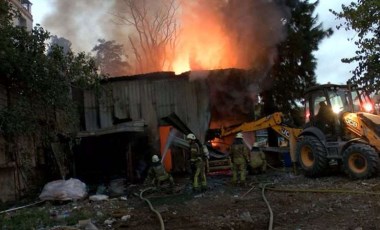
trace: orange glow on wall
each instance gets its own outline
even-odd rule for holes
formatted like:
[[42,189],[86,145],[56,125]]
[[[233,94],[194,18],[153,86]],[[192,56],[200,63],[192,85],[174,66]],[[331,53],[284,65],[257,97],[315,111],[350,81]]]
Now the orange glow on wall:
[[[171,126],[161,126],[159,127],[160,139],[160,149],[161,157],[162,157],[165,146],[168,140],[169,135],[171,128]],[[167,152],[163,161],[166,171],[169,172],[172,170],[172,160],[170,147]]]

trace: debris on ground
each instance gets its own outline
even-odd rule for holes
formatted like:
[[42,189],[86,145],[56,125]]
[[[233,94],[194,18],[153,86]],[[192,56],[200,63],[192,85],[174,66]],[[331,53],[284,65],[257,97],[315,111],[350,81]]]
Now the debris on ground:
[[[176,178],[176,189],[169,191],[161,190],[147,191],[144,196],[160,214],[166,229],[267,229],[270,220],[268,208],[262,198],[263,188],[262,184],[267,184],[264,192],[273,212],[273,225],[275,229],[374,229],[380,219],[380,194],[378,190],[378,178],[369,179],[364,181],[352,180],[340,175],[317,178],[309,178],[299,175],[269,170],[266,174],[249,175],[247,185],[234,186],[229,183],[231,178],[227,175],[214,175],[208,177],[208,190],[201,193],[193,193],[191,186],[191,180],[187,178]],[[3,229],[28,229],[32,228],[41,230],[48,229],[159,229],[160,223],[156,215],[145,202],[137,195],[144,189],[143,185],[134,185],[126,187],[121,186],[124,192],[121,196],[101,200],[85,199],[63,203],[46,202],[42,204],[6,213],[0,214],[0,224]]]

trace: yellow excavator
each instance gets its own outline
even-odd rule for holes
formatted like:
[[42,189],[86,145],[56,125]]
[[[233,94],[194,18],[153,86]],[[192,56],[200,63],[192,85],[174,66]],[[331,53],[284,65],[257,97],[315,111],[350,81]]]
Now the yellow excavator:
[[247,122],[240,125],[236,127],[231,129],[227,129],[222,127],[220,131],[220,135],[222,138],[236,133],[241,132],[256,131],[270,128],[277,132],[281,136],[286,139],[289,144],[289,151],[293,162],[297,161],[296,160],[296,152],[295,154],[296,146],[296,141],[298,137],[302,131],[302,129],[291,126],[282,112],[277,112],[262,118],[255,121]]
[[285,124],[283,114],[279,112],[260,119],[256,121],[244,123],[232,129],[221,129],[221,137],[227,136],[237,132],[256,131],[262,129],[270,128],[274,130],[287,140],[289,144],[291,158],[294,163],[298,162],[306,176],[314,177],[326,174],[330,165],[338,164],[351,178],[360,179],[368,178],[374,176],[378,173],[379,165],[380,141],[380,116],[375,113],[374,105],[364,90],[347,85],[325,84],[312,87],[307,90],[304,97],[305,113],[305,123],[303,128],[295,128]]

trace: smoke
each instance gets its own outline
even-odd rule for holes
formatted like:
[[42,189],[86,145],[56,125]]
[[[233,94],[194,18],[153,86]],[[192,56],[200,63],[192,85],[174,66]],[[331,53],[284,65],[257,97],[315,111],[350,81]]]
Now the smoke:
[[[44,19],[42,23],[47,29],[51,33],[60,37],[63,37],[71,41],[73,50],[77,52],[83,51],[88,52],[97,44],[97,40],[104,38],[108,40],[115,40],[114,38],[120,37],[124,36],[125,30],[118,28],[120,26],[113,23],[113,17],[111,13],[114,7],[113,1],[95,0],[88,1],[84,0],[68,1],[52,0],[50,5],[54,6],[51,12]],[[120,41],[120,39],[116,39],[116,40]]]
[[[284,23],[290,15],[287,7],[283,3],[265,0],[228,0],[224,1],[216,0],[208,0],[208,1],[196,0],[192,1],[183,1],[182,34],[181,41],[183,46],[189,45],[190,69],[207,69],[207,64],[212,63],[211,69],[228,68],[241,68],[245,69],[256,68],[267,69],[272,66],[277,53],[275,46],[286,38],[286,31],[284,27]],[[205,56],[213,60],[204,59]]]
[[[165,55],[156,55],[158,59],[171,59],[170,63],[161,68],[156,66],[149,68],[149,71],[179,71],[230,68],[252,68],[259,69],[265,72],[271,67],[276,56],[276,45],[285,39],[286,35],[284,24],[289,16],[289,12],[283,1],[267,0],[175,0],[179,7],[176,13],[177,24],[179,28],[177,42],[174,52],[169,52]],[[134,27],[118,23],[118,19],[115,15],[128,15],[125,0],[80,0],[72,1],[52,0],[54,8],[50,15],[46,17],[43,23],[51,33],[70,40],[74,51],[90,51],[96,44],[98,39],[114,40],[119,44],[123,44],[129,53],[130,60],[134,57],[129,38],[138,35]],[[134,0],[141,7],[145,6],[151,12],[150,16],[156,15],[162,3],[170,0]],[[138,63],[132,60],[128,63]]]
[[[71,1],[53,0],[55,9],[43,22],[52,33],[70,40],[74,51],[90,51],[97,43],[97,39],[115,40],[119,44],[123,44],[129,57],[128,63],[140,70],[132,73],[136,74],[151,71],[174,71],[178,73],[193,70],[189,75],[190,80],[204,79],[207,83],[210,93],[210,99],[212,118],[214,123],[220,122],[234,124],[240,120],[252,119],[257,98],[260,91],[257,84],[263,81],[275,61],[277,53],[277,45],[286,38],[286,30],[285,25],[290,16],[290,10],[285,4],[285,0],[174,0],[176,5],[175,17],[176,21],[173,25],[178,26],[178,35],[173,52],[167,52],[170,47],[158,47],[158,52],[149,58],[163,64],[166,60],[171,63],[161,68],[155,65],[138,68],[129,38],[139,37],[135,27],[126,25],[120,17],[130,17],[131,11],[126,1],[133,4],[139,9],[145,9],[150,21],[154,21],[157,16],[171,0],[82,0]],[[235,69],[249,69],[248,72]],[[220,71],[214,69],[229,69]]]

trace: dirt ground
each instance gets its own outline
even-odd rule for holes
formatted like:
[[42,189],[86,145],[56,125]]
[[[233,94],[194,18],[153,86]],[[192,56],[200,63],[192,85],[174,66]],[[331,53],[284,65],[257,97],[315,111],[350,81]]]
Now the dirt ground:
[[[142,196],[149,199],[154,207],[161,215],[165,229],[267,229],[270,224],[270,212],[264,200],[264,195],[273,213],[273,229],[380,229],[380,182],[379,178],[364,180],[351,180],[343,174],[336,173],[332,176],[313,179],[291,173],[289,168],[285,171],[270,170],[264,174],[248,176],[248,186],[231,186],[229,175],[218,175],[208,176],[208,191],[194,194],[191,189],[191,183],[188,177],[175,177],[177,186],[175,193],[168,193],[164,191],[146,191]],[[26,229],[96,229],[84,226],[85,220],[89,220],[98,229],[160,229],[160,223],[156,214],[150,210],[148,204],[139,197],[142,185],[129,185],[126,196],[113,198],[105,201],[93,201],[85,200],[60,204],[45,203],[41,205],[7,213],[2,215],[2,229],[23,229],[18,227],[13,227],[12,222],[27,216],[24,212],[39,213],[40,222],[31,222]],[[283,191],[274,191],[279,189]]]

